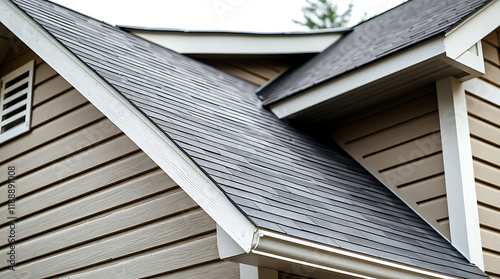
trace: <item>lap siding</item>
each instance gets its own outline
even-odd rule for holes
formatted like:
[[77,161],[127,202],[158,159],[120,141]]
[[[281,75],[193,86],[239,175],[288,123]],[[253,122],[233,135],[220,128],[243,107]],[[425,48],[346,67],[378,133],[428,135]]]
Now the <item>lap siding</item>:
[[[123,133],[48,65],[22,44],[22,51],[10,51],[0,68],[5,73],[32,59],[36,60],[32,131],[0,145],[0,168],[5,170],[13,164],[16,168],[16,271],[11,271],[7,262],[8,243],[6,238],[0,239],[0,278],[38,278],[68,276],[72,278],[109,278],[119,274],[121,278],[157,276],[164,278],[190,278],[202,276],[206,278],[239,278],[239,264],[219,260],[216,244],[215,222],[173,181]],[[0,172],[0,234],[5,235],[10,229],[7,208],[7,173]]]
[[[469,117],[469,123],[471,135],[471,141],[472,153],[474,161],[474,170],[478,203],[479,219],[481,230],[481,234],[485,267],[485,271],[489,274],[491,278],[500,278],[500,167],[500,104],[492,103],[468,92],[467,99],[467,105]],[[499,58],[500,48],[499,36],[500,29],[496,29],[482,41],[485,61],[485,67],[486,73],[481,79],[499,88],[500,88],[500,62]]]
[[331,135],[334,140],[376,177],[392,190],[425,219],[445,236],[449,238],[449,228],[441,143],[436,92],[430,92],[420,97],[378,112],[344,125],[336,129]]

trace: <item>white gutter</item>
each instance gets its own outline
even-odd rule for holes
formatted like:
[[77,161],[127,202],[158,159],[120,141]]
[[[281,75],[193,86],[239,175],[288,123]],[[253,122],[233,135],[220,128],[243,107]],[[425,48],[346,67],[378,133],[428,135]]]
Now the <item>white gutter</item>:
[[254,243],[251,252],[253,254],[272,258],[295,264],[300,264],[322,270],[351,276],[355,278],[372,279],[378,278],[411,279],[436,278],[447,279],[458,278],[452,276],[434,272],[369,256],[363,255],[329,246],[316,243],[289,236],[260,229],[259,228],[254,237]]

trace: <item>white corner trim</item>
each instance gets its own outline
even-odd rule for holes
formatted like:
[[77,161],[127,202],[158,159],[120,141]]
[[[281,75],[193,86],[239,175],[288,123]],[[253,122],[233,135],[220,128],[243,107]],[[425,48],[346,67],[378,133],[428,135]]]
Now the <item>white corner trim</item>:
[[464,89],[469,92],[481,98],[500,106],[500,88],[490,83],[480,79],[477,78],[470,80],[463,83]]
[[387,76],[405,69],[419,63],[439,56],[445,52],[443,41],[443,37],[438,37],[408,50],[398,53],[380,61],[367,66],[341,77],[312,88],[270,106],[271,111],[280,119],[286,118],[301,111],[359,87],[366,85]]
[[458,79],[451,77],[447,77],[436,82],[441,136],[448,211],[451,236],[451,243],[472,263],[484,270],[476,193],[470,137],[466,101],[464,88]]
[[434,278],[451,279],[455,277],[385,260],[379,258],[368,256],[305,240],[265,230],[259,229],[256,234],[256,241],[251,253],[258,255],[269,257],[288,262],[307,266],[327,271],[348,275],[357,278],[369,279],[380,278],[392,278],[397,279],[401,278],[410,279]]
[[494,0],[478,11],[473,15],[469,17],[463,22],[452,29],[445,34],[445,48],[448,57],[455,60],[461,55],[491,32],[497,28],[500,24],[500,1]]
[[255,227],[227,198],[224,194],[166,135],[155,126],[127,100],[102,79],[15,5],[7,0],[0,0],[0,19],[3,24],[55,70],[115,124],[176,182],[188,195],[220,225],[243,250],[250,251]]

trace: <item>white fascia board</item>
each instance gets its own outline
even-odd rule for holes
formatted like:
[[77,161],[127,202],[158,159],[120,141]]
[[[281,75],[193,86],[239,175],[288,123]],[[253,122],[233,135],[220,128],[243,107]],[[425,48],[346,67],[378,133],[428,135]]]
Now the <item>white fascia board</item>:
[[259,55],[317,53],[321,52],[336,41],[342,37],[343,33],[326,33],[298,35],[296,34],[282,35],[246,34],[233,34],[229,33],[225,34],[197,33],[170,32],[154,31],[136,31],[132,30],[131,33],[150,41],[183,54],[210,54],[233,55]]
[[459,80],[453,77],[447,77],[436,82],[441,137],[448,212],[451,238],[451,243],[472,263],[484,270],[478,211],[471,145],[466,100],[464,88]]
[[373,82],[389,75],[393,74],[417,64],[440,56],[445,53],[445,50],[442,35],[422,44],[394,55],[333,80],[312,88],[275,104],[269,106],[271,110],[278,118],[282,119],[293,115],[303,110],[355,89]]
[[4,25],[56,71],[129,137],[133,141],[205,211],[244,251],[250,251],[255,227],[227,198],[224,194],[195,164],[186,154],[127,100],[86,65],[82,62],[57,40],[16,6],[8,0],[0,0],[0,20]]
[[464,21],[449,31],[445,35],[445,47],[447,56],[454,60],[455,60],[487,35],[500,26],[500,1],[494,0],[479,10],[473,15],[469,17]]
[[445,279],[458,278],[452,276],[431,271],[385,260],[375,257],[368,256],[321,244],[265,230],[259,229],[256,233],[255,242],[251,253],[262,256],[274,258],[283,261],[303,265],[322,270],[342,274],[356,278],[370,279],[379,278],[403,278],[407,279],[438,278]]

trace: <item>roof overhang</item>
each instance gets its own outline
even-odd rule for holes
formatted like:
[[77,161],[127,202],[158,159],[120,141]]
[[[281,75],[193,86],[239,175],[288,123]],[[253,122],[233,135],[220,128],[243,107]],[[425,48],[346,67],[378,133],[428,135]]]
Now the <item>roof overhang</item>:
[[281,33],[251,33],[220,31],[188,31],[182,30],[160,29],[121,26],[119,27],[129,32],[152,42],[186,55],[279,55],[319,53],[342,37],[342,35],[350,31],[350,28],[341,28],[329,29],[325,31],[312,31]]
[[269,268],[320,279],[327,278],[352,279],[399,278],[416,279],[433,278],[450,279],[455,277],[380,259],[309,241],[265,230],[259,229],[255,232],[252,248],[248,254],[244,252],[236,246],[219,226],[217,232],[219,255],[223,259],[250,265]]
[[380,103],[393,98],[402,93],[428,84],[447,76],[453,76],[464,81],[480,76],[484,74],[484,65],[481,44],[480,40],[500,25],[500,1],[492,1],[472,16],[445,34],[431,39],[410,48],[368,65],[270,105],[269,107],[278,118],[285,119],[293,119],[298,122],[320,122],[325,119],[337,118],[362,109],[374,103]]

